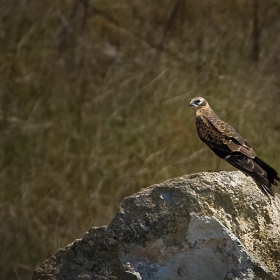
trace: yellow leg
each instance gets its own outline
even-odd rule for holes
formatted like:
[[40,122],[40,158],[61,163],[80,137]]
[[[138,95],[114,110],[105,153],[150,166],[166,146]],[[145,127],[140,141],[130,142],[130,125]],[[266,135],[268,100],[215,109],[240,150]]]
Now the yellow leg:
[[219,171],[218,167],[219,168],[220,161],[220,157],[217,156],[216,159],[216,167],[214,171],[217,171],[215,172]]

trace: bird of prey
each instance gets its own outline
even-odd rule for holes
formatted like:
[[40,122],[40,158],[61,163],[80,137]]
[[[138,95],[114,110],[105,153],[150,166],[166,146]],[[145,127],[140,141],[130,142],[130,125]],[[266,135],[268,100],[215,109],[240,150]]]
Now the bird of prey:
[[[264,194],[268,193],[274,197],[275,195],[271,185],[277,186],[277,181],[280,181],[280,179],[276,171],[271,167],[259,158],[256,155],[250,144],[236,132],[236,130],[228,124],[220,119],[210,107],[207,101],[201,97],[194,97],[188,105],[194,109],[195,117],[195,122],[198,134],[200,138],[218,157],[223,159],[252,178],[259,183],[260,188]],[[218,169],[219,161],[218,162],[216,169]]]

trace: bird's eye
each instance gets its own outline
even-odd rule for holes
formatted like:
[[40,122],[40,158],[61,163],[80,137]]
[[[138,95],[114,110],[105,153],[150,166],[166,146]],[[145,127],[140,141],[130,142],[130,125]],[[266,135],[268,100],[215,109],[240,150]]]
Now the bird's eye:
[[200,104],[201,103],[201,99],[200,101],[199,99],[195,101],[196,104]]

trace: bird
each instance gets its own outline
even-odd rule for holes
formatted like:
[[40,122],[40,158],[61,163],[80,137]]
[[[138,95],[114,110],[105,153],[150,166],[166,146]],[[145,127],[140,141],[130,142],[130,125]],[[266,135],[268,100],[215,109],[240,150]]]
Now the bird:
[[201,140],[217,155],[218,159],[216,163],[216,171],[218,170],[220,158],[224,160],[236,168],[240,170],[254,179],[263,193],[267,196],[275,197],[275,193],[272,187],[272,185],[278,186],[277,181],[280,181],[277,171],[270,166],[258,157],[250,144],[241,136],[238,133],[234,128],[219,118],[211,108],[206,100],[202,97],[196,97],[190,100],[189,106],[193,108],[195,116],[195,121],[197,132]]

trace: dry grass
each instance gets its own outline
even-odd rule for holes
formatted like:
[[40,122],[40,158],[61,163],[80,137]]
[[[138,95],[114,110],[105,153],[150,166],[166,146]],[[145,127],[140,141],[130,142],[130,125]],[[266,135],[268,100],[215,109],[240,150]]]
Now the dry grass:
[[[35,266],[58,249],[80,236],[91,227],[107,224],[117,211],[117,206],[124,196],[128,196],[142,188],[169,178],[208,169],[214,166],[214,157],[198,139],[194,126],[192,113],[187,106],[191,98],[197,95],[205,96],[221,117],[230,123],[250,142],[261,157],[280,171],[279,152],[280,131],[279,36],[279,5],[273,1],[261,2],[260,13],[261,34],[260,41],[260,59],[256,62],[251,60],[252,4],[247,1],[180,1],[179,9],[175,10],[176,1],[159,0],[155,1],[69,1],[2,1],[0,5],[1,23],[0,46],[1,99],[0,146],[0,223],[1,252],[0,277],[4,279],[28,279]],[[221,167],[227,171],[233,169],[225,163]],[[172,11],[176,12],[172,19]]]

